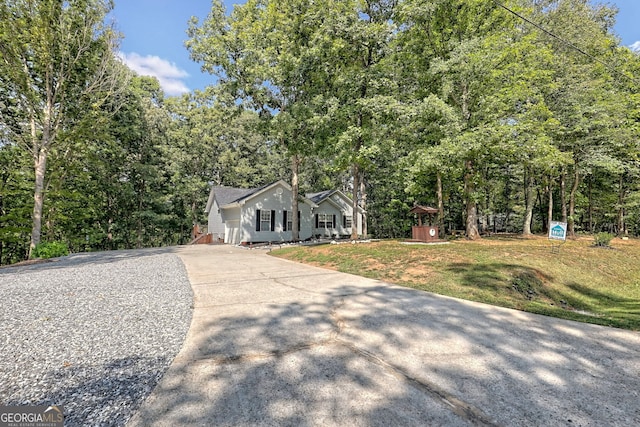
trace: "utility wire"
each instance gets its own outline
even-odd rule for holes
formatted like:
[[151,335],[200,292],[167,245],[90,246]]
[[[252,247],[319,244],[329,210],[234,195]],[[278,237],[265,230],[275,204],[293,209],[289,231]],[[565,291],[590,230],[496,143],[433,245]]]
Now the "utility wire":
[[621,72],[615,69],[608,64],[566,40],[546,29],[522,15],[514,11],[503,4],[496,0],[492,0],[493,3],[517,17],[526,22],[553,38],[595,61],[602,65],[612,72],[630,80],[635,83],[640,84],[640,81]]

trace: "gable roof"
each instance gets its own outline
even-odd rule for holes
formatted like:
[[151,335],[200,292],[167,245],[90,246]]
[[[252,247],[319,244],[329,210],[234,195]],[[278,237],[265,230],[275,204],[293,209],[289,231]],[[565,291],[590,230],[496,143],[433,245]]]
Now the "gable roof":
[[315,193],[310,193],[306,194],[306,197],[311,200],[315,203],[318,204],[322,202],[324,200],[328,198],[334,193],[338,190],[326,190],[321,192]]
[[219,206],[223,206],[228,204],[235,203],[250,196],[255,193],[259,191],[262,187],[250,189],[243,189],[230,187],[218,186],[212,188]]
[[[314,193],[310,193],[306,194],[306,197],[318,205],[326,200],[333,205],[339,209],[342,208],[330,198],[335,194],[339,195],[343,199],[349,202],[350,206],[352,202],[352,199],[339,190],[325,190],[325,191]],[[361,206],[358,205],[358,212],[364,212]]]
[[213,205],[214,197],[217,201],[219,206],[223,206],[254,193],[258,189],[244,189],[222,186],[211,186],[209,197],[205,209],[205,213],[209,213]]
[[[232,205],[242,204],[252,197],[270,189],[278,185],[282,185],[291,192],[291,188],[284,180],[280,180],[261,187],[250,189],[245,189],[220,186],[212,186],[206,208],[204,213],[209,213],[213,204],[214,197],[220,208],[229,207]],[[301,197],[302,201],[313,207],[317,206],[314,202],[305,197]]]

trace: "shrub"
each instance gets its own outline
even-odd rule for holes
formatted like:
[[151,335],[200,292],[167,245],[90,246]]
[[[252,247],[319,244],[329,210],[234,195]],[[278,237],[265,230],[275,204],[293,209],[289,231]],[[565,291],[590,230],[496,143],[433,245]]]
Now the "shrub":
[[62,242],[45,242],[37,244],[32,253],[32,258],[39,258],[46,259],[56,257],[65,256],[69,254],[69,250],[67,244]]
[[601,233],[597,233],[594,237],[594,245],[600,247],[609,247],[610,243],[614,236],[613,234],[605,232],[599,232]]

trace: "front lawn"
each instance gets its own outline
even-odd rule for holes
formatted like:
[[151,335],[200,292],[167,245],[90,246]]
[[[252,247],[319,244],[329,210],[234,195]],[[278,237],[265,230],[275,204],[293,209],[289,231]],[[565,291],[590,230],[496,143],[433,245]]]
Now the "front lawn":
[[640,331],[640,240],[613,239],[611,248],[593,247],[593,238],[586,237],[563,244],[558,253],[552,253],[551,244],[546,238],[491,237],[475,242],[460,240],[444,245],[406,245],[399,241],[314,246],[310,247],[293,247],[270,252],[275,256],[449,296],[568,319]]

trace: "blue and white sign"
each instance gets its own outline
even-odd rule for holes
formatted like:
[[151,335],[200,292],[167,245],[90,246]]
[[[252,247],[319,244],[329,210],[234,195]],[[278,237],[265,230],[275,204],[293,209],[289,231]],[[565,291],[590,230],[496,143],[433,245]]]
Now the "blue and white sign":
[[550,240],[560,240],[565,241],[567,233],[567,222],[558,222],[552,221],[549,228],[549,236],[548,236]]

